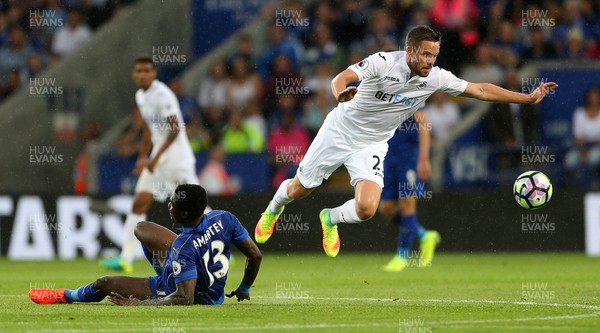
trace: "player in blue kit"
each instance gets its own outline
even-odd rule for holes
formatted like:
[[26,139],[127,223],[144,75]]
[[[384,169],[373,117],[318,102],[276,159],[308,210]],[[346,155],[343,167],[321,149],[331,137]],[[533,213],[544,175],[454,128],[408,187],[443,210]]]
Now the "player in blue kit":
[[411,258],[411,250],[415,236],[420,242],[420,250],[418,260],[418,267],[428,267],[432,261],[435,249],[440,240],[439,234],[435,231],[428,231],[419,224],[417,214],[417,198],[429,198],[423,181],[428,179],[431,173],[429,153],[430,147],[430,130],[425,111],[421,109],[399,126],[394,135],[388,142],[389,148],[384,164],[384,186],[381,197],[379,212],[399,226],[397,252],[390,262],[381,269],[390,272],[399,272],[408,266]]
[[119,305],[184,305],[199,304],[218,305],[224,301],[224,289],[229,269],[230,251],[229,243],[233,243],[247,258],[243,280],[237,289],[225,296],[230,297],[236,296],[238,301],[250,298],[250,288],[258,273],[262,257],[260,251],[236,217],[230,213],[219,209],[203,215],[207,202],[206,191],[200,185],[184,184],[178,186],[171,197],[168,205],[172,221],[182,225],[181,234],[177,235],[170,230],[152,222],[141,222],[136,225],[135,234],[142,244],[146,256],[158,275],[145,278],[121,276],[107,276],[73,290],[65,289],[32,289],[29,293],[30,299],[36,303],[45,304],[83,302],[99,302],[107,296],[112,303]]

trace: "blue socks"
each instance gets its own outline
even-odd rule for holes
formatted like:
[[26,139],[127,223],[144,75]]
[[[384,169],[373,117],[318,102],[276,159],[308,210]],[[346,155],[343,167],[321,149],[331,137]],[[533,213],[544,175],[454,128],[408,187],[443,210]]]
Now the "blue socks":
[[415,235],[416,229],[416,225],[415,225],[417,221],[416,214],[412,214],[412,215],[400,217],[401,221],[398,244],[398,255],[408,260],[409,255]]
[[90,284],[80,287],[74,290],[66,289],[65,292],[65,296],[68,302],[98,302],[102,300],[105,296],[97,294],[93,286],[94,283],[90,283]]

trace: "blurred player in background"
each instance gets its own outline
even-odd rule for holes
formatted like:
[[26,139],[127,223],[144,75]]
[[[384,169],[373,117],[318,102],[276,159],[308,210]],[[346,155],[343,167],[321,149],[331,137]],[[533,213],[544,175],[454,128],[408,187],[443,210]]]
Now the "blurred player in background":
[[[543,83],[529,95],[510,91],[489,83],[472,83],[458,78],[450,72],[433,65],[440,51],[441,35],[427,26],[416,26],[407,34],[405,51],[378,52],[338,74],[331,82],[332,93],[340,104],[327,117],[300,164],[295,177],[282,182],[257,224],[255,230],[255,238],[258,243],[265,243],[272,234],[278,218],[288,203],[307,196],[336,170],[342,163],[347,168],[356,197],[335,208],[322,210],[319,215],[323,233],[323,249],[329,257],[336,257],[340,247],[340,240],[337,228],[337,223],[358,223],[370,219],[377,210],[383,185],[383,164],[388,148],[387,142],[400,124],[414,114],[434,92],[438,91],[492,102],[532,104],[539,103],[550,90],[557,87],[556,82]],[[361,80],[359,88],[347,85]]]
[[384,187],[382,191],[379,212],[387,218],[392,220],[399,228],[397,251],[396,255],[382,269],[389,272],[399,272],[406,268],[412,258],[411,251],[415,236],[420,242],[420,255],[417,262],[420,267],[428,267],[432,261],[435,248],[441,239],[437,231],[428,231],[419,223],[417,213],[417,200],[421,198],[428,198],[424,181],[430,177],[431,173],[430,157],[429,157],[431,137],[429,123],[425,112],[422,108],[410,118],[403,122],[388,143],[389,148],[384,164]]
[[247,232],[235,216],[227,211],[215,210],[203,215],[207,202],[206,191],[200,185],[184,184],[176,188],[169,202],[169,210],[172,222],[180,224],[182,233],[178,236],[170,230],[152,222],[139,222],[135,228],[136,236],[142,244],[145,255],[158,275],[145,278],[122,276],[101,277],[94,282],[73,290],[65,289],[49,289],[37,288],[30,291],[29,296],[32,301],[39,304],[48,304],[82,302],[99,302],[107,296],[112,303],[119,305],[180,305],[203,304],[214,305],[221,304],[224,299],[224,289],[229,271],[230,243],[234,244],[247,258],[243,279],[238,288],[225,296],[230,297],[236,296],[237,301],[250,300],[250,288],[257,276],[262,258],[260,251]]
[[139,178],[135,188],[135,196],[131,213],[127,216],[124,227],[121,255],[111,259],[101,259],[101,263],[108,268],[129,273],[133,270],[132,264],[139,246],[134,234],[134,230],[137,223],[146,219],[146,213],[155,198],[161,201],[165,200],[178,184],[199,184],[195,167],[195,159],[184,128],[184,123],[177,97],[164,83],[156,80],[157,72],[151,58],[147,57],[136,58],[132,74],[133,79],[138,89],[135,95],[135,100],[144,121],[144,132],[134,172]]

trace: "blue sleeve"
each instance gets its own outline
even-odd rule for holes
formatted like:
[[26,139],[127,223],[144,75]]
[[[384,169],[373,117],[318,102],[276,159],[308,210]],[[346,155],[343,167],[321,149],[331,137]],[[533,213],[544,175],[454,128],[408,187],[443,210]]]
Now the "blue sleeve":
[[249,237],[249,233],[247,231],[241,224],[235,215],[234,215],[230,213],[229,215],[231,235],[231,240],[234,244],[238,244],[244,241]]
[[174,281],[177,284],[191,279],[198,278],[197,267],[196,269],[195,251],[192,243],[186,243],[181,247],[179,252],[176,258],[172,261]]

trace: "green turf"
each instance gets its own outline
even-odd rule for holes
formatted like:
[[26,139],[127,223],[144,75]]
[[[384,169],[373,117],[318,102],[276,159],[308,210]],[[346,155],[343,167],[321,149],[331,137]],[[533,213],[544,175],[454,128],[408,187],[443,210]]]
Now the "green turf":
[[[28,300],[27,293],[31,287],[76,287],[108,273],[92,261],[60,262],[11,262],[0,259],[0,332],[165,332],[226,331],[285,332],[304,331],[327,332],[541,332],[600,332],[600,260],[587,258],[582,254],[439,254],[429,269],[409,268],[400,273],[383,273],[378,268],[389,259],[389,255],[371,254],[358,255],[342,252],[337,259],[329,259],[323,253],[282,255],[265,253],[259,277],[252,290],[252,301],[240,303],[228,298],[222,306],[118,307],[105,301],[95,304],[37,305]],[[237,286],[241,278],[244,265],[238,261],[231,269],[227,291]],[[150,267],[141,261],[136,266],[136,275],[150,275]]]

